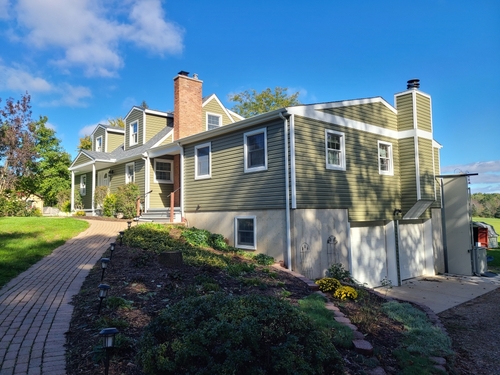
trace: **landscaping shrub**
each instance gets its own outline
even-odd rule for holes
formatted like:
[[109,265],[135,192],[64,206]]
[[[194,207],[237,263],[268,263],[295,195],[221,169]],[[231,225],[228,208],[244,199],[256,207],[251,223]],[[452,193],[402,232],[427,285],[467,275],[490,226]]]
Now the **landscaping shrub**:
[[123,241],[127,246],[145,249],[157,253],[168,250],[172,247],[176,245],[176,243],[169,235],[169,230],[164,225],[153,223],[146,223],[140,225],[134,226],[125,231]]
[[226,250],[228,247],[223,235],[219,234],[211,234],[208,239],[208,243],[211,248],[218,250]]
[[341,287],[337,288],[333,294],[334,297],[338,299],[344,300],[348,298],[355,300],[358,297],[358,295],[357,291],[353,288],[349,286],[339,286]]
[[306,315],[288,303],[269,296],[252,295],[242,296],[231,296],[218,293],[200,297],[188,298],[163,311],[146,328],[140,343],[138,359],[146,374],[291,374],[342,374],[342,360],[329,338],[322,330],[318,329]]
[[107,217],[111,217],[115,215],[116,209],[116,205],[117,199],[115,194],[111,193],[104,198],[103,203],[103,215]]
[[334,292],[343,285],[336,279],[330,277],[326,277],[315,281],[315,284],[317,284],[321,292]]
[[118,187],[116,195],[116,213],[123,213],[124,218],[128,219],[136,217],[136,200],[139,195],[140,197],[140,191],[138,187],[135,183],[127,183],[129,184],[122,185]]
[[199,229],[195,227],[191,227],[193,228],[188,228],[182,232],[181,237],[189,244],[193,246],[206,247],[210,247],[209,240],[211,233],[207,230]]
[[103,204],[105,199],[108,194],[108,187],[106,186],[96,186],[94,193],[94,201],[96,208],[103,208]]
[[262,265],[270,265],[274,264],[275,260],[274,258],[265,254],[258,254],[253,257],[254,262],[255,260],[257,264]]
[[330,266],[326,272],[326,273],[328,277],[334,278],[342,282],[353,283],[354,281],[349,271],[345,269],[343,265],[340,263],[335,263]]

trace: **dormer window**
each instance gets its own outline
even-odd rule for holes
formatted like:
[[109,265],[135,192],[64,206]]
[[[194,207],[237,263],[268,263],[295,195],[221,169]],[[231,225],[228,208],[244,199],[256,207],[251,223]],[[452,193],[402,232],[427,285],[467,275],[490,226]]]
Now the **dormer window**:
[[220,115],[207,113],[207,130],[210,130],[215,129],[221,126],[222,124],[222,116]]
[[135,121],[130,124],[130,145],[136,145],[138,142],[138,121]]
[[103,151],[102,146],[102,136],[100,136],[96,138],[96,140],[95,151],[100,152],[102,152]]

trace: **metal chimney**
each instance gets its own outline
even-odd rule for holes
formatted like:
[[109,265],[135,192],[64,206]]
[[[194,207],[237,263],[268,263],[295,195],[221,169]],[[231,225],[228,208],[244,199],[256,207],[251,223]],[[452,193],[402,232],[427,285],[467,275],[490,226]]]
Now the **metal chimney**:
[[420,86],[420,80],[418,79],[411,79],[407,81],[407,89],[418,89]]

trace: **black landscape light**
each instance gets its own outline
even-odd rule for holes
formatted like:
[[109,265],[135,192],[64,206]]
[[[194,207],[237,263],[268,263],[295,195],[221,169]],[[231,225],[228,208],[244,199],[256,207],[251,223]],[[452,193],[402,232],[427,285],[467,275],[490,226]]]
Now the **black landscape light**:
[[110,259],[108,258],[101,258],[101,264],[102,272],[101,281],[103,280],[105,271],[108,266]]
[[104,299],[107,297],[108,291],[110,288],[110,286],[106,284],[101,284],[98,286],[99,290],[99,295],[100,301],[98,310],[98,314],[100,314],[101,307],[103,299]]
[[116,328],[106,328],[102,330],[101,330],[99,334],[101,336],[102,340],[102,345],[105,351],[106,351],[105,366],[105,375],[108,375],[109,367],[110,352],[113,347],[114,347],[115,337],[119,332]]
[[123,245],[123,241],[124,231],[120,231],[119,233],[120,237],[120,246],[121,246]]
[[110,260],[111,260],[113,253],[115,249],[116,244],[113,242],[114,243],[110,243]]
[[131,227],[132,221],[127,221],[128,229],[132,228]]

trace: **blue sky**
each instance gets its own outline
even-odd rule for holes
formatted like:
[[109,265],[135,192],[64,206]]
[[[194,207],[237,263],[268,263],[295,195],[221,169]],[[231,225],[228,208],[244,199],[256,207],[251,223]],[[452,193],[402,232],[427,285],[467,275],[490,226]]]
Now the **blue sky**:
[[107,119],[126,115],[129,109],[145,100],[151,109],[173,110],[173,77],[181,70],[197,73],[204,82],[203,95],[214,93],[231,108],[227,95],[249,89],[263,90],[268,87],[282,86],[299,92],[302,104],[381,96],[393,105],[395,93],[406,90],[407,79],[420,78],[422,90],[432,96],[435,139],[442,144],[441,157],[442,174],[468,172],[480,174],[471,178],[473,192],[500,192],[500,1],[432,0],[408,1],[394,0],[334,1],[258,0],[243,2],[228,1],[90,0],[0,0],[0,98],[19,98],[27,90],[31,96],[34,116],[46,115],[66,150],[75,156],[79,138]]

